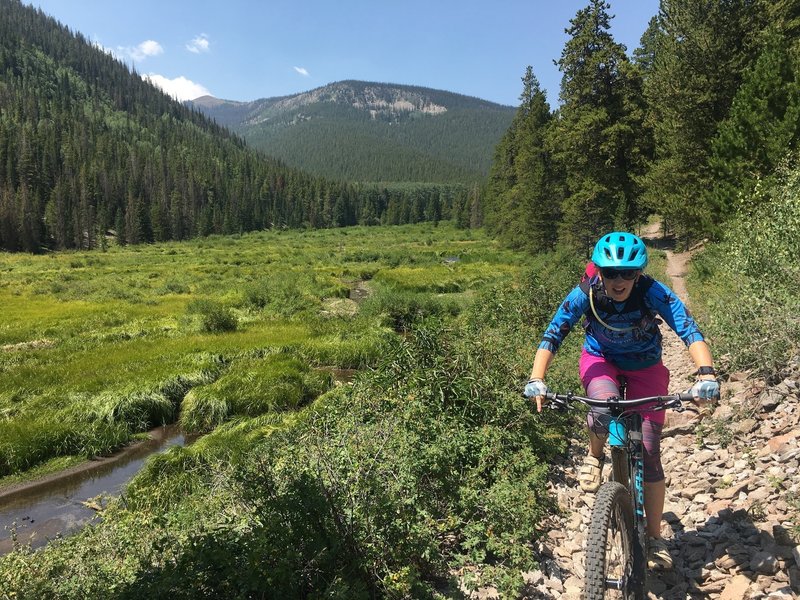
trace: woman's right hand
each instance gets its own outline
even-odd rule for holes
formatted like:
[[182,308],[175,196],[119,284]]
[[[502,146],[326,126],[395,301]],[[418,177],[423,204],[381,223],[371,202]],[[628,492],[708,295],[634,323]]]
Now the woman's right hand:
[[712,401],[719,400],[720,396],[720,389],[719,382],[715,379],[706,379],[698,378],[698,379],[690,391],[696,400],[705,401]]
[[542,403],[547,392],[547,387],[542,379],[530,379],[526,385],[523,393],[526,397],[535,399],[537,407],[537,412],[541,412],[542,408]]

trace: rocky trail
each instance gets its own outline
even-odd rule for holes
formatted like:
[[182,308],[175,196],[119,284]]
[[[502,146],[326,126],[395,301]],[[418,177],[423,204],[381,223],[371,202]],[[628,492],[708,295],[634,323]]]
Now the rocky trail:
[[[780,383],[773,385],[750,378],[747,373],[734,373],[722,385],[722,402],[700,421],[692,413],[669,414],[662,439],[662,460],[667,478],[667,493],[662,531],[674,560],[673,571],[649,574],[647,586],[648,599],[774,600],[799,597],[800,591],[800,366],[800,355],[787,368]],[[555,519],[539,548],[541,569],[527,574],[527,599],[579,600],[583,595],[584,547],[594,495],[581,493],[575,475],[585,452],[585,439],[574,439],[562,464],[553,465],[552,490],[565,516]],[[664,361],[672,374],[671,391],[683,391],[691,385],[693,365],[681,340],[664,325]],[[690,253],[675,254],[667,249],[669,285],[687,301],[683,278]]]

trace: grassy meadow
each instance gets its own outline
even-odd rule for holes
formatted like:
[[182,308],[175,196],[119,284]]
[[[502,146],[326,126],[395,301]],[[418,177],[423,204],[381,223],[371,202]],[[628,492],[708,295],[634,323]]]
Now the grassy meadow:
[[[455,574],[468,586],[495,584],[507,595],[523,587],[521,573],[534,567],[535,545],[544,517],[556,508],[546,483],[549,463],[564,450],[570,418],[550,411],[537,416],[520,393],[543,329],[563,296],[578,281],[585,263],[567,251],[530,258],[502,249],[479,232],[425,224],[414,226],[264,233],[80,254],[2,256],[0,296],[10,307],[1,332],[0,454],[6,482],[115,448],[160,422],[179,421],[185,430],[206,433],[195,442],[151,457],[119,498],[108,501],[100,523],[35,551],[24,544],[0,559],[0,599],[167,598],[462,598]],[[547,378],[556,390],[577,389],[576,365],[582,336],[569,336]],[[335,385],[341,369],[359,370],[351,385]]]
[[[522,258],[499,248],[480,234],[445,226],[422,225],[405,227],[263,232],[232,237],[211,237],[188,242],[111,248],[104,252],[58,253],[41,256],[2,254],[0,263],[0,478],[34,469],[61,468],[65,456],[86,457],[111,452],[152,426],[178,420],[189,431],[205,432],[234,417],[295,410],[334,385],[330,369],[362,369],[374,364],[387,338],[424,315],[460,313],[478,289],[512,278],[518,271]],[[348,297],[354,287],[365,297],[359,305]]]

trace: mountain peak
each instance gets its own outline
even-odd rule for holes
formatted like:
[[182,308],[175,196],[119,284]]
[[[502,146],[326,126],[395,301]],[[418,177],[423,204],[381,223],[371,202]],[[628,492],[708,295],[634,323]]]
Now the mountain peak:
[[224,105],[230,105],[239,106],[246,103],[220,99],[210,95],[204,95],[189,101],[195,106],[212,109]]
[[243,136],[250,145],[282,160],[287,164],[325,177],[363,181],[476,181],[487,174],[495,145],[510,125],[516,109],[476,98],[445,91],[417,86],[349,80],[342,80],[301,93],[246,102],[232,102],[205,96],[192,102],[197,108],[224,126]]

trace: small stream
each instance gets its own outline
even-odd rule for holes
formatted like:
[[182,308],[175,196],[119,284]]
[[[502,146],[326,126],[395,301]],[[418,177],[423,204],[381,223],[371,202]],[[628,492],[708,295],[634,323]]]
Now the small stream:
[[150,439],[108,458],[93,461],[61,476],[21,485],[4,492],[0,490],[0,556],[13,550],[12,530],[16,528],[17,540],[23,544],[30,543],[33,548],[41,547],[58,535],[65,536],[99,520],[98,511],[83,503],[93,504],[90,500],[100,495],[118,496],[126,483],[137,473],[150,455],[163,452],[174,446],[183,446],[190,442],[179,429],[177,425],[169,425],[150,431]]
[[[36,548],[42,547],[57,536],[65,536],[75,532],[87,525],[99,521],[100,517],[97,509],[102,508],[95,499],[99,496],[118,496],[128,482],[141,468],[151,455],[164,452],[174,446],[184,446],[194,441],[195,436],[185,436],[176,425],[168,425],[149,431],[150,439],[124,449],[110,457],[93,460],[58,474],[46,477],[40,480],[0,489],[0,556],[9,553],[14,547],[14,532],[17,542]],[[337,385],[350,383],[358,372],[354,369],[328,369]]]

